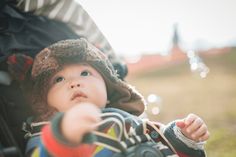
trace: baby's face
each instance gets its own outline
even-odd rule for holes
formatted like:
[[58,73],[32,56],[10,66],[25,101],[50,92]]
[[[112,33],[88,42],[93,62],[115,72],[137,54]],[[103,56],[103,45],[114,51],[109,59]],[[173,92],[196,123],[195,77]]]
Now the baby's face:
[[55,107],[58,111],[63,112],[67,111],[69,108],[82,102],[89,102],[94,104],[100,108],[101,108],[105,107],[107,100],[107,92],[105,82],[101,75],[92,67],[88,65],[82,64],[72,64],[74,65],[69,65],[65,66],[62,70],[57,73],[51,78],[49,86],[50,86],[47,97],[47,102],[49,106]]

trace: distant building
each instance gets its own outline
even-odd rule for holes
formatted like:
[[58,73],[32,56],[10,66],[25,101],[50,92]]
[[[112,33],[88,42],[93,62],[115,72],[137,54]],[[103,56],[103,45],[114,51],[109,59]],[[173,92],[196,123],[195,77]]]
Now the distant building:
[[173,28],[174,31],[172,39],[172,45],[180,46],[179,45],[180,39],[179,38],[178,29],[178,25],[176,24],[174,24],[174,30]]
[[[131,75],[146,71],[149,71],[161,68],[165,66],[171,66],[171,65],[180,63],[187,60],[188,59],[187,54],[181,47],[181,41],[178,30],[178,25],[176,24],[174,24],[173,29],[173,35],[171,41],[172,42],[171,45],[168,55],[164,56],[160,55],[160,53],[153,54],[143,55],[139,58],[134,62],[129,62],[131,61],[127,60],[127,64],[129,72],[128,74]],[[201,53],[206,55],[205,56],[213,54],[218,54],[224,52],[226,52],[230,49],[226,48],[222,48],[220,49],[216,49],[208,50],[209,53]]]
[[170,50],[169,54],[171,58],[171,60],[175,61],[181,59],[181,60],[183,59],[187,59],[186,52],[183,51],[180,46],[180,39],[178,29],[178,24],[176,24],[178,23],[174,24],[173,29],[172,44],[172,46]]
[[143,55],[135,62],[127,62],[128,67],[129,71],[129,74],[133,74],[138,73],[143,71],[152,70],[173,64],[175,64],[184,60],[187,59],[186,54],[180,47],[180,40],[178,32],[177,24],[175,24],[174,27],[171,46],[170,51],[167,56],[163,56],[158,53],[149,55]]

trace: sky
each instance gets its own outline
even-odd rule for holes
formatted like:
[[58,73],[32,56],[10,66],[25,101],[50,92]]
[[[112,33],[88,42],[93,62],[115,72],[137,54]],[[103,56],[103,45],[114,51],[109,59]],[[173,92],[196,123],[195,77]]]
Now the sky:
[[207,49],[213,47],[219,47],[230,44],[236,45],[236,0],[77,0],[89,14],[106,37],[117,54],[128,56],[134,56],[139,55],[142,53],[157,53],[155,52],[166,53],[170,48],[174,25],[177,24],[177,28],[178,30],[182,48],[186,50],[190,50]]

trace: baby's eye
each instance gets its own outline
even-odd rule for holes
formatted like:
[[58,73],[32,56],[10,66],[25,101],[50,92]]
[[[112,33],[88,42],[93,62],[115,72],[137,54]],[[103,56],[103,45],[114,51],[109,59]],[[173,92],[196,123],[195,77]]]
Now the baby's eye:
[[65,78],[60,76],[58,78],[57,76],[54,80],[54,83],[58,83],[64,80],[65,80]]
[[90,76],[91,74],[92,73],[86,70],[81,72],[81,76]]

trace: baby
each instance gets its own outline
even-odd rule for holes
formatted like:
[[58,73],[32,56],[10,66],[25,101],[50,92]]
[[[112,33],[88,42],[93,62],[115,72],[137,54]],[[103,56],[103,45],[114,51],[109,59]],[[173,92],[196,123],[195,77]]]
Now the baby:
[[[97,125],[101,120],[101,109],[108,108],[116,108],[137,116],[143,113],[144,109],[144,101],[142,97],[134,88],[124,81],[119,79],[111,64],[108,60],[105,55],[84,39],[78,39],[76,40],[68,40],[60,41],[44,49],[35,57],[32,68],[26,77],[24,87],[27,97],[31,103],[36,115],[33,122],[39,122],[50,121],[51,123],[46,124],[43,128],[40,135],[30,138],[28,144],[26,152],[28,155],[51,156],[65,157],[66,156],[93,156],[96,149],[96,145],[83,144],[83,139],[86,134],[97,129]],[[193,156],[205,156],[205,152],[203,147],[204,143],[209,137],[209,133],[206,125],[201,118],[194,114],[189,114],[186,118],[172,122],[166,126],[155,122],[154,124],[161,128],[165,136],[173,146],[177,154],[182,157]],[[110,153],[102,156],[112,156]]]

